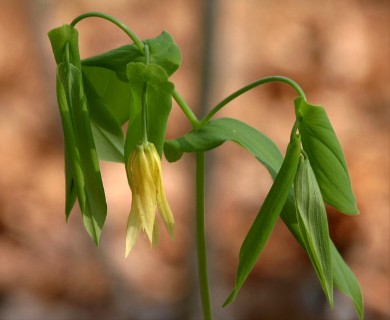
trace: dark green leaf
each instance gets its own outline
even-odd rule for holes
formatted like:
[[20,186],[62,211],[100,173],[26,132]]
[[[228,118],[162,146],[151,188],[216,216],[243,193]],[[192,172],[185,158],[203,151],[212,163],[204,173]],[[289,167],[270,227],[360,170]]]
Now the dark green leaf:
[[301,148],[301,142],[299,136],[289,144],[286,152],[286,156],[271,188],[258,214],[245,239],[240,250],[238,270],[236,276],[235,287],[232,293],[224,304],[224,306],[232,302],[235,298],[254,266],[266,244],[280,214],[287,199],[294,180],[300,156]]
[[355,197],[352,191],[351,183],[345,159],[341,147],[334,131],[325,111],[322,107],[308,104],[303,98],[297,98],[295,102],[297,117],[300,121],[299,128],[302,138],[303,147],[308,156],[322,193],[325,202],[331,205],[342,212],[348,214],[354,214],[358,213]]
[[[146,63],[144,56],[133,43],[110,51],[97,56],[82,60],[83,66],[91,66],[107,68],[115,72],[121,81],[127,81],[127,64],[134,62]],[[156,64],[164,69],[168,76],[172,75],[180,66],[181,58],[180,50],[174,42],[173,39],[169,33],[164,32],[156,38],[145,40],[149,47],[150,57],[149,63]]]
[[123,132],[119,123],[110,111],[89,80],[85,77],[83,77],[84,89],[87,97],[90,114],[93,135],[99,158],[107,161],[124,162],[123,152],[124,148],[124,141]]
[[131,99],[131,93],[129,84],[118,79],[115,73],[111,70],[98,67],[88,67],[82,66],[83,75],[83,79],[88,81],[99,95],[101,100],[107,107],[111,113],[121,125],[128,121]]
[[168,118],[172,105],[172,96],[174,88],[173,84],[168,81],[168,77],[164,69],[157,65],[153,64],[146,65],[142,63],[130,63],[128,66],[128,79],[131,92],[130,115],[125,145],[125,159],[127,159],[132,150],[141,142],[143,133],[142,130],[142,95],[146,85],[147,127],[148,140],[154,144],[161,157]]
[[316,272],[325,293],[331,306],[333,306],[333,281],[332,266],[330,248],[330,241],[327,217],[325,208],[319,187],[312,169],[308,160],[301,158],[295,178],[294,186],[297,218],[298,224],[304,245]]

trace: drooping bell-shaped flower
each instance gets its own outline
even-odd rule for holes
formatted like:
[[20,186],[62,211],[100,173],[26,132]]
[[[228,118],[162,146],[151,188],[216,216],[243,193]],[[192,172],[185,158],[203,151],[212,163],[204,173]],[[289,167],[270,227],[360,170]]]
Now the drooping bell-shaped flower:
[[132,152],[129,157],[127,165],[127,171],[128,179],[132,193],[132,203],[127,225],[126,236],[126,257],[134,246],[142,229],[145,232],[152,246],[158,243],[159,231],[156,215],[157,208],[169,234],[173,239],[174,227],[174,219],[166,198],[162,182],[162,178],[161,161],[158,153],[153,143],[148,142],[145,144],[138,145]]

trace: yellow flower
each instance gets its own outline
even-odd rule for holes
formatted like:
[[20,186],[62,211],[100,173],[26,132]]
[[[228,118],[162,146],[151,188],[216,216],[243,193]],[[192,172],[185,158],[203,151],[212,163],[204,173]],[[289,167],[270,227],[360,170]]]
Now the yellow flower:
[[156,217],[156,212],[157,208],[169,234],[173,239],[174,227],[174,219],[166,198],[162,183],[162,178],[161,161],[158,153],[153,143],[148,142],[146,145],[138,145],[130,155],[127,164],[127,172],[129,184],[132,192],[132,203],[127,225],[126,236],[126,257],[134,246],[138,238],[141,228],[146,234],[152,246],[158,244],[159,230]]

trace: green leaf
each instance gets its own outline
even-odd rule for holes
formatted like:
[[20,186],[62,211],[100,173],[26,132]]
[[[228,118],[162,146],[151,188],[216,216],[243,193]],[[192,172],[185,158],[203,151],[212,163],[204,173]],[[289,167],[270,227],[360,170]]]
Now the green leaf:
[[287,199],[294,180],[300,158],[301,146],[301,142],[299,136],[290,142],[287,149],[285,158],[273,184],[265,200],[241,247],[239,257],[239,263],[236,275],[235,288],[224,304],[224,306],[228,305],[234,300],[245,281],[252,270],[266,244],[280,214]]
[[308,159],[301,158],[299,164],[295,179],[294,187],[297,218],[298,224],[304,245],[316,272],[324,291],[331,306],[333,306],[333,282],[332,265],[330,249],[330,240],[327,217],[325,208],[319,187]]
[[172,105],[172,96],[174,88],[173,84],[168,81],[168,77],[164,69],[157,65],[153,64],[146,65],[142,63],[130,63],[127,68],[129,85],[131,92],[130,116],[125,144],[125,159],[127,159],[132,150],[142,141],[142,96],[145,85],[146,87],[147,127],[148,140],[154,144],[161,157],[168,118]]
[[343,259],[332,241],[331,243],[332,265],[333,269],[334,279],[334,284],[337,289],[344,294],[350,298],[353,302],[358,315],[360,320],[364,319],[364,307],[362,294],[360,286],[355,276]]
[[[83,90],[81,75],[80,70],[70,63],[60,63],[57,68],[57,94],[64,131],[65,146],[67,151],[67,156],[71,159],[68,171],[72,178],[66,177],[67,181],[74,180],[85,227],[98,246],[102,227],[105,220],[107,208],[104,191],[95,147],[92,133],[87,103]],[[71,195],[69,192],[69,199],[66,204],[71,204]]]
[[124,141],[123,132],[119,123],[110,111],[89,80],[85,77],[83,77],[84,88],[88,103],[90,113],[92,130],[99,158],[103,160],[117,162],[124,162],[123,151],[124,153]]
[[51,30],[48,34],[52,47],[53,52],[57,65],[66,60],[65,59],[66,46],[69,48],[69,62],[73,64],[77,67],[80,67],[80,60],[78,44],[78,31],[73,27],[69,25],[64,25],[62,26]]
[[82,68],[84,81],[88,80],[91,85],[99,95],[101,102],[105,104],[111,113],[121,125],[128,121],[131,99],[131,93],[129,84],[118,79],[115,73],[111,70],[98,67],[89,67],[83,66]]
[[[70,158],[68,148],[64,143],[64,151],[65,173],[65,211],[66,219],[67,221],[76,201],[77,197],[77,193],[75,183],[72,172],[72,165],[71,160],[72,162],[71,156]],[[63,103],[62,101],[61,104]]]
[[357,214],[358,212],[355,197],[352,191],[351,183],[345,159],[339,142],[325,111],[322,107],[308,104],[304,99],[300,97],[295,100],[296,111],[299,122],[299,130],[301,134],[303,147],[308,156],[322,193],[324,201],[343,213],[350,214]]
[[232,141],[237,143],[243,147],[259,160],[270,172],[273,177],[275,177],[283,161],[283,156],[275,144],[269,138],[250,126],[238,120],[227,118],[223,118],[213,121],[209,121],[206,125],[195,131],[193,131],[184,136],[174,140],[167,140],[164,145],[164,152],[168,161],[173,162],[179,160],[184,152],[202,152],[210,150],[217,147],[227,141]]
[[[93,57],[85,59],[82,62],[83,66],[92,66],[106,68],[115,72],[120,80],[127,82],[127,64],[134,62],[146,63],[145,57],[134,44],[130,44]],[[169,33],[165,32],[155,38],[146,40],[145,43],[149,45],[150,58],[149,62],[152,64],[156,64],[164,69],[168,76],[172,75],[179,67],[181,62],[181,55],[180,50]]]
[[[222,144],[227,141],[233,141],[242,146],[262,163],[266,166],[273,178],[275,178],[283,162],[283,156],[273,142],[267,137],[255,129],[237,120],[225,118],[209,122],[203,127],[184,136],[174,140],[169,140],[165,142],[164,151],[166,157],[170,162],[177,161],[182,156],[183,152],[201,152],[210,150]],[[342,258],[334,247],[333,243],[331,243],[331,251],[332,271],[334,278],[334,286],[354,301],[355,307],[360,316],[363,308],[360,288],[358,282],[352,272],[345,263]],[[307,250],[298,224],[296,210],[294,193],[290,191],[288,197],[281,213],[282,219],[290,231],[305,250]]]

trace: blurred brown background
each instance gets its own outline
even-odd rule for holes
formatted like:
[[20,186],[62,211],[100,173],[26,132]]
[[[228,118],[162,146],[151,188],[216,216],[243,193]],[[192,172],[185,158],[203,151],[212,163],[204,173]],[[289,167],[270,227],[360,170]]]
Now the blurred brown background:
[[[142,38],[156,37],[163,29],[170,32],[182,50],[183,65],[173,78],[178,90],[200,114],[236,89],[258,78],[275,74],[288,76],[301,83],[310,103],[324,104],[344,149],[361,215],[347,218],[328,207],[332,237],[361,283],[365,298],[366,319],[390,319],[389,246],[389,158],[390,2],[385,0],[338,1],[224,0],[215,1],[145,0],[73,0],[61,1],[39,0],[1,0],[0,7],[0,320],[79,320],[99,319],[130,320],[201,319],[196,273],[193,195],[194,163],[190,154],[171,166],[164,162],[164,183],[176,220],[175,242],[171,243],[164,231],[159,248],[150,251],[146,238],[142,237],[128,259],[124,258],[125,226],[131,199],[122,164],[101,163],[109,210],[100,248],[96,248],[83,229],[79,213],[75,209],[69,222],[65,224],[62,133],[55,95],[55,66],[46,34],[50,30],[88,11],[101,11],[114,15],[130,26]],[[264,168],[236,145],[226,144],[209,155],[207,230],[212,297],[217,319],[326,319],[347,320],[356,318],[351,301],[337,294],[333,314],[329,309],[309,262],[282,223],[278,224],[259,263],[234,304],[225,309],[219,308],[232,288],[239,247],[271,184],[271,180]],[[284,152],[294,118],[293,105],[294,92],[284,84],[270,84],[244,95],[220,113],[246,121],[274,139]],[[104,20],[90,19],[79,24],[81,55],[87,57],[127,43],[126,35]],[[173,139],[190,129],[180,110],[174,105],[167,136]]]

